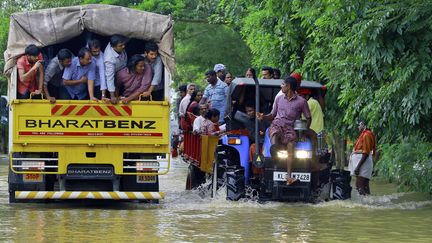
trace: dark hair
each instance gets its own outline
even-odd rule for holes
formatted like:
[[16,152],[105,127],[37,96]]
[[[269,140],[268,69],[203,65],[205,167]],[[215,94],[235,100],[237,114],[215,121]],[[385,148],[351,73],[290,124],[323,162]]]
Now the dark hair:
[[25,55],[34,56],[38,56],[40,54],[40,50],[36,45],[32,44],[28,45],[25,49]]
[[250,101],[249,101],[247,102],[246,102],[244,106],[246,107],[244,108],[249,107],[250,107],[254,109],[255,111],[255,103]]
[[281,76],[281,71],[279,69],[275,68],[273,70],[273,74],[275,77],[277,73],[280,79]]
[[85,47],[82,47],[79,51],[77,56],[80,58],[83,58],[87,52],[88,53],[91,55],[91,53],[89,49]]
[[178,90],[181,92],[186,92],[187,90],[187,85],[182,85],[180,86],[179,86]]
[[213,108],[209,110],[208,110],[207,114],[205,116],[206,119],[211,119],[212,117],[220,115],[220,111],[218,109],[214,108]]
[[212,76],[216,76],[216,72],[214,70],[210,70],[206,72],[205,75],[207,76],[208,75]]
[[158,47],[156,43],[151,41],[150,42],[146,42],[144,46],[144,51],[147,53],[151,51],[155,52],[158,51]]
[[58,60],[62,61],[67,59],[71,59],[72,58],[72,54],[70,50],[66,49],[62,49],[58,52],[57,56]]
[[93,39],[89,41],[88,44],[89,49],[96,48],[100,48],[101,46],[99,40],[95,39]]
[[140,61],[144,61],[145,59],[142,55],[136,54],[132,56],[129,60],[127,66],[128,70],[131,71],[135,72],[135,67]]
[[289,84],[290,85],[290,89],[293,91],[296,91],[298,87],[298,85],[296,79],[294,77],[288,76],[290,77],[287,77],[284,81],[285,84]]
[[191,94],[190,101],[187,106],[186,109],[186,113],[189,109],[190,105],[194,102],[197,95],[199,91],[197,90],[196,90]]
[[274,73],[274,69],[272,67],[268,66],[263,66],[261,70],[264,71],[269,71],[269,74],[273,75]]
[[125,43],[124,44],[127,42],[127,38],[125,36],[117,34],[113,35],[110,39],[110,41],[111,47],[114,47],[121,43]]
[[256,72],[254,68],[248,68],[246,71],[246,72],[249,71],[252,73],[254,79],[255,77],[256,79]]

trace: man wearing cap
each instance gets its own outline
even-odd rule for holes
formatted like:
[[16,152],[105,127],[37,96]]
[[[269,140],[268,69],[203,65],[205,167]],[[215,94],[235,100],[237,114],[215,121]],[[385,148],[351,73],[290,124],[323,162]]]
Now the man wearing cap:
[[219,110],[220,114],[220,118],[219,122],[223,123],[224,119],[226,104],[226,100],[228,99],[229,91],[228,87],[226,83],[217,78],[216,71],[212,70],[206,71],[206,78],[209,85],[205,88],[203,96],[200,103],[201,104],[209,103],[210,107]]
[[373,170],[373,162],[372,155],[376,154],[376,142],[374,133],[366,126],[365,122],[361,121],[359,124],[358,128],[361,133],[354,145],[353,151],[350,157],[349,165],[349,169],[351,173],[351,176],[356,176],[356,187],[360,195],[370,195],[369,180],[371,179]]
[[216,64],[214,67],[214,71],[215,71],[218,78],[219,79],[222,81],[225,81],[226,69],[225,65],[223,64]]
[[324,129],[324,122],[323,118],[324,116],[323,112],[319,103],[316,99],[311,96],[312,95],[312,91],[310,89],[306,88],[299,88],[298,90],[298,94],[305,98],[307,101],[311,114],[312,120],[310,128],[317,134],[323,131]]

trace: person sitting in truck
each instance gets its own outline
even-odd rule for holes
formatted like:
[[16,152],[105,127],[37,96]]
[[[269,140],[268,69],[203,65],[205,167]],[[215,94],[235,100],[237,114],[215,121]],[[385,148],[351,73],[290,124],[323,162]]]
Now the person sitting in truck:
[[274,73],[273,68],[268,66],[264,66],[263,68],[262,66],[261,73],[261,78],[264,79],[273,79],[274,77],[273,78]]
[[213,108],[209,110],[205,116],[205,120],[202,122],[200,130],[200,134],[203,135],[216,135],[214,136],[220,135],[223,131],[221,130],[219,125],[220,111],[214,108]]
[[294,127],[295,120],[300,119],[302,112],[306,119],[306,127],[309,129],[311,122],[311,114],[306,100],[302,97],[297,95],[296,91],[298,86],[296,79],[290,76],[282,82],[281,88],[284,95],[280,96],[275,99],[273,109],[269,114],[257,113],[257,117],[259,120],[272,121],[269,131],[270,138],[272,144],[276,144],[280,146],[286,146],[288,154],[287,163],[287,186],[292,184],[297,180],[291,177],[292,165],[294,158],[294,150],[297,137]]
[[307,100],[308,105],[311,113],[312,121],[310,126],[311,130],[312,130],[317,134],[323,131],[324,129],[324,116],[323,112],[319,103],[316,99],[312,97],[312,92],[310,89],[306,88],[299,88],[298,94],[300,95]]
[[[17,59],[18,78],[17,91],[17,99],[27,99],[30,97],[30,93],[40,94],[42,92],[42,88],[44,80],[44,76],[43,59],[40,49],[33,44],[26,46],[24,55]],[[37,74],[39,76],[37,79]]]
[[144,50],[144,55],[146,63],[151,65],[152,70],[153,74],[151,85],[148,91],[144,92],[142,96],[147,97],[151,95],[153,100],[157,100],[160,101],[164,99],[164,86],[162,74],[163,74],[163,64],[160,56],[158,52],[158,47],[156,43],[150,41],[150,42],[145,43]]
[[250,67],[250,68],[247,69],[245,75],[246,78],[256,78],[256,71],[255,69]]
[[195,119],[199,114],[198,102],[201,100],[202,96],[202,91],[199,91],[195,90],[192,94],[189,102],[186,108],[186,112],[185,116],[181,117],[181,129],[184,131],[192,131],[193,129],[193,123]]
[[88,46],[94,59],[96,60],[96,76],[94,84],[95,85],[94,90],[94,96],[99,99],[102,99],[101,86],[102,83],[106,83],[105,76],[104,54],[101,50],[101,46],[99,40],[95,39],[89,41]]
[[121,100],[123,103],[127,103],[130,101],[139,99],[140,95],[148,90],[151,84],[152,74],[152,70],[150,65],[145,62],[145,58],[141,55],[135,54],[129,61],[127,66],[119,71],[116,76],[118,90],[122,90],[122,96]]
[[104,51],[104,60],[105,70],[106,82],[101,84],[102,99],[108,99],[107,89],[108,90],[111,103],[117,103],[117,100],[115,91],[115,79],[116,73],[127,66],[127,55],[125,50],[127,38],[121,35],[113,35],[110,39],[110,41]]
[[47,98],[51,103],[55,103],[56,99],[65,100],[70,99],[70,95],[63,84],[63,77],[64,69],[72,64],[73,55],[71,51],[67,49],[61,49],[58,53],[56,57],[51,60],[45,71],[44,88],[44,92]]
[[208,105],[206,104],[200,104],[199,106],[199,110],[200,116],[199,116],[194,120],[193,125],[193,133],[197,134],[200,133],[201,128],[202,124],[205,119],[205,115],[207,114],[208,110]]
[[191,100],[191,95],[195,92],[196,88],[196,84],[192,83],[189,83],[187,86],[187,92],[185,96],[182,99],[179,106],[179,113],[180,119],[183,117],[185,117],[187,112],[187,107]]
[[84,47],[78,51],[78,56],[73,58],[70,66],[65,68],[63,75],[63,83],[70,96],[71,99],[76,100],[84,100],[88,99],[96,101],[98,100],[94,95],[94,81],[96,77],[96,60],[93,58],[89,49]]

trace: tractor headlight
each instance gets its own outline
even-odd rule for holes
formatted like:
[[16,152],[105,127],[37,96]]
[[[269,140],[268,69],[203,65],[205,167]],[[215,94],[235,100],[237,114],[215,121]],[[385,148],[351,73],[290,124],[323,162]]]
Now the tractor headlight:
[[311,151],[303,150],[299,150],[295,151],[295,157],[299,159],[307,159],[312,157]]
[[279,150],[281,151],[277,151],[277,157],[280,159],[287,159],[288,157],[288,151],[284,150]]

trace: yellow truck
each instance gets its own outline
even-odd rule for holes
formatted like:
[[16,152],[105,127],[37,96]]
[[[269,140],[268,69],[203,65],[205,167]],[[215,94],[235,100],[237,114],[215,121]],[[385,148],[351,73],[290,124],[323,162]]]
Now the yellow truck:
[[[164,193],[159,191],[159,176],[168,173],[170,164],[169,127],[169,87],[174,66],[172,22],[170,17],[126,8],[107,5],[86,5],[72,7],[51,9],[12,14],[11,20],[8,45],[5,55],[5,73],[8,78],[9,118],[9,190],[10,202],[30,200],[95,199],[154,201],[164,198]],[[164,101],[133,101],[127,104],[111,104],[87,100],[58,100],[53,104],[42,98],[16,99],[17,74],[16,59],[23,54],[26,45],[32,43],[43,49],[44,57],[51,58],[59,48],[69,48],[73,52],[84,45],[89,36],[96,37],[103,43],[107,43],[109,36],[115,34],[121,34],[131,39],[127,51],[129,56],[140,52],[139,47],[149,40],[154,41],[158,44],[160,56],[164,65]]]

